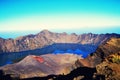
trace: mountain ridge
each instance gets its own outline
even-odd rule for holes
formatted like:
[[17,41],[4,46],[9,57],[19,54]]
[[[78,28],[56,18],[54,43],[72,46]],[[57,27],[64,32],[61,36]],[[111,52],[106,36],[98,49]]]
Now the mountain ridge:
[[51,32],[47,30],[44,30],[40,32],[35,35],[32,34],[24,36],[19,37],[15,39],[9,38],[10,39],[6,39],[0,38],[0,53],[7,52],[17,52],[22,51],[31,50],[44,47],[45,46],[50,45],[54,43],[72,43],[85,44],[89,44],[98,45],[104,42],[110,38],[113,37],[120,37],[120,34],[114,34],[116,33],[110,34],[93,34],[91,33],[78,35],[74,33],[70,34],[64,33],[66,32],[61,33],[57,33]]

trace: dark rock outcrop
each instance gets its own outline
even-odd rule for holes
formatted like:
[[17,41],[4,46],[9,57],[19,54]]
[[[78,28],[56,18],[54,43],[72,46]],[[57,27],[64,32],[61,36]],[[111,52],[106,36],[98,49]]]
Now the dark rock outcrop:
[[20,79],[19,77],[17,78],[10,77],[10,75],[4,75],[2,70],[1,72],[0,70],[0,74],[2,71],[2,75],[0,76],[1,80],[8,80],[6,79],[13,80],[105,80],[105,77],[102,75],[96,75],[95,77],[94,73],[96,73],[96,68],[83,67],[79,67],[73,70],[68,74],[64,75],[65,74],[59,75],[50,75],[42,77],[36,77],[28,78]]

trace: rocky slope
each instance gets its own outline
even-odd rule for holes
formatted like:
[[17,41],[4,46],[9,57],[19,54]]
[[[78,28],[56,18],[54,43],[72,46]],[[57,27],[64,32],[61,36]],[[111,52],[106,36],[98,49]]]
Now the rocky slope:
[[97,72],[97,74],[100,74],[105,76],[105,80],[120,80],[120,51],[119,53],[115,53],[107,57],[103,62],[96,66]]
[[120,53],[120,38],[110,38],[108,41],[100,45],[96,50],[96,51],[88,55],[88,57],[83,59],[79,59],[75,62],[75,66],[80,67],[82,66],[94,68],[95,67],[97,67],[95,66],[101,63],[109,56],[113,54],[114,55],[118,53]]
[[24,78],[39,77],[47,76],[50,75],[55,74],[53,75],[67,74],[75,68],[71,66],[75,63],[75,62],[77,59],[81,59],[81,56],[80,56],[73,54],[56,54],[58,55],[52,54],[47,54],[45,55],[38,56],[32,55],[30,55],[25,58],[19,62],[14,64],[4,66],[0,68],[0,70],[3,70],[4,74],[5,75],[10,74],[10,76],[14,78],[17,77],[21,79]]
[[89,61],[90,64],[94,67],[98,64],[102,62],[105,58],[112,54],[117,53],[119,53],[120,51],[120,38],[112,38],[110,39],[105,43],[99,46],[95,52],[89,55],[86,59],[88,61]]
[[78,35],[74,33],[70,34],[64,33],[66,32],[62,33],[54,33],[47,30],[44,30],[39,33],[35,35],[32,35],[22,36],[15,39],[10,39],[12,38],[6,39],[0,38],[0,53],[7,52],[17,52],[22,51],[31,50],[44,47],[45,46],[50,45],[54,43],[72,43],[87,44],[98,45],[104,42],[108,39],[112,37],[120,37],[120,35],[118,34],[93,34],[91,33]]

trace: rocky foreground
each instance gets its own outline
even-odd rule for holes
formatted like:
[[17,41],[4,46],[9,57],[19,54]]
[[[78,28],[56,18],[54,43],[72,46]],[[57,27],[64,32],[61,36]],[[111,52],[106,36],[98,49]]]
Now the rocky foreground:
[[118,53],[116,53],[111,55],[106,58],[103,62],[96,66],[97,72],[99,74],[104,75],[106,80],[120,80],[120,52]]

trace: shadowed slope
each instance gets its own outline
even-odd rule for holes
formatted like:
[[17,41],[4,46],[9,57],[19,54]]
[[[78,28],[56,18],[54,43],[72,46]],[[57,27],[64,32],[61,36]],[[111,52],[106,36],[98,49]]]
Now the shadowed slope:
[[[96,69],[94,68],[82,67],[78,67],[80,68],[77,68],[73,70],[68,74],[64,75],[50,75],[42,77],[35,77],[31,78],[19,79],[20,80],[104,80],[104,77],[99,75],[98,75],[94,77],[93,76],[95,72],[96,74]],[[1,78],[4,77],[7,77],[4,75],[2,75],[2,77],[0,77]],[[16,79],[14,78],[8,77],[10,78],[8,79]],[[6,78],[5,80],[7,80]]]

